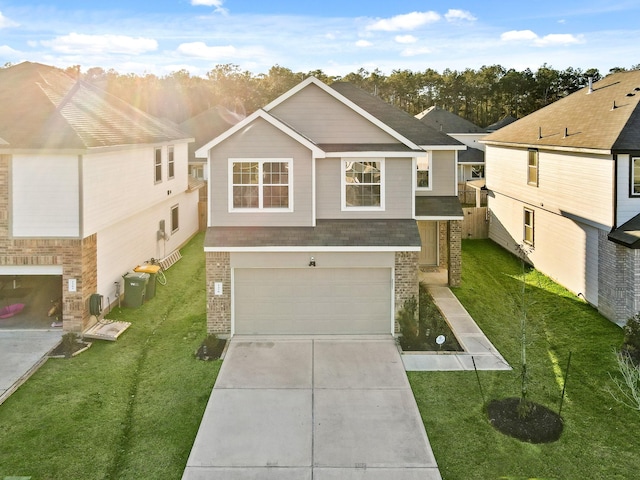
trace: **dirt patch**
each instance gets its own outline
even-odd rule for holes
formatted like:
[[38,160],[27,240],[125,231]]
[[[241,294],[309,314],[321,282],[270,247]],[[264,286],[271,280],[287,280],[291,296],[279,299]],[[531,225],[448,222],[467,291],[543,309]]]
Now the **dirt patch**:
[[527,402],[523,412],[520,398],[507,398],[491,401],[487,407],[487,412],[490,422],[496,429],[505,434],[529,443],[548,443],[558,440],[563,430],[563,422],[560,416],[546,407],[533,402]]

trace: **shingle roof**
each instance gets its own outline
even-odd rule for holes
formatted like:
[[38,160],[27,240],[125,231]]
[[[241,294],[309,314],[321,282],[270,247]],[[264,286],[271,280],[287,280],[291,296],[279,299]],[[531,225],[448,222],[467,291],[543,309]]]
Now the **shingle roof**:
[[611,232],[608,236],[609,240],[621,245],[634,249],[640,248],[640,214],[639,214]]
[[460,116],[436,106],[432,106],[420,114],[416,116],[423,123],[439,131],[446,133],[487,133],[487,131]]
[[611,74],[593,85],[593,90],[590,94],[587,87],[580,90],[517,121],[500,129],[486,137],[484,141],[490,144],[508,144],[535,147],[561,147],[571,149],[591,149],[609,151],[640,150],[640,70]]
[[194,138],[194,142],[190,143],[188,147],[189,153],[189,162],[195,162],[195,151],[209,141],[222,133],[242,119],[241,117],[221,106],[215,106],[179,124],[179,128]]
[[299,247],[309,247],[320,248],[334,247],[395,248],[420,247],[421,243],[415,219],[361,220],[341,220],[318,220],[315,227],[208,227],[204,243],[205,248],[214,248],[222,250],[230,248]]
[[415,196],[415,217],[463,217],[462,207],[457,196]]
[[501,119],[494,123],[486,127],[485,131],[491,132],[495,131],[499,129],[516,121],[518,120],[514,117],[510,115],[506,115]]
[[414,143],[421,146],[459,146],[463,143],[443,133],[427,126],[406,112],[387,103],[350,83],[344,82],[336,82],[329,86],[336,91]]
[[37,63],[25,62],[15,66],[0,69],[0,135],[8,144],[0,147],[10,148],[82,149],[97,147],[161,142],[189,138],[184,132],[164,121],[151,116],[88,83],[72,78],[59,69]]
[[485,158],[485,152],[475,148],[469,147],[465,150],[458,152],[458,163],[472,163],[476,164],[479,163],[483,163]]

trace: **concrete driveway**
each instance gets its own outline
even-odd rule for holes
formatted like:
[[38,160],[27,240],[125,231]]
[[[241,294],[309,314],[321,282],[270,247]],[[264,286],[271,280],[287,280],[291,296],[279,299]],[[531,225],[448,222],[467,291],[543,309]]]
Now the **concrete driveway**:
[[361,338],[347,337],[282,338],[233,337],[206,409],[183,475],[184,480],[223,478],[231,480],[249,479],[312,480],[356,479],[435,480],[441,478],[395,342],[390,336]]
[[60,341],[62,335],[62,331],[32,330],[7,330],[0,329],[0,405],[45,362],[48,354]]

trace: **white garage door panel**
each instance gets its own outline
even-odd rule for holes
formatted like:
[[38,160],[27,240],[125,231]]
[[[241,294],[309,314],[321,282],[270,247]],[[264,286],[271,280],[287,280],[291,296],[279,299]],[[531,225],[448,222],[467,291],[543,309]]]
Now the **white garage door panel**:
[[234,269],[234,297],[235,333],[240,334],[378,334],[391,332],[391,268],[330,269],[309,268],[305,269]]

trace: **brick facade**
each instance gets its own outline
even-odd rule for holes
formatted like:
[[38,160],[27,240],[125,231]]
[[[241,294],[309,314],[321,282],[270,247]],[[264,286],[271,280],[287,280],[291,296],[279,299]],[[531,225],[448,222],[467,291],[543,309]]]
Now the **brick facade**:
[[454,287],[461,285],[461,272],[462,264],[461,249],[462,227],[462,221],[458,220],[451,220],[447,222],[448,230],[448,280],[449,286]]
[[[97,289],[97,241],[95,235],[83,239],[37,238],[12,238],[10,233],[9,202],[9,181],[10,155],[0,155],[0,253],[0,266],[59,266],[63,270],[62,279],[63,329],[67,331],[80,332],[89,324],[89,298]],[[76,292],[69,292],[67,287],[69,279],[76,279]]]
[[[403,308],[405,301],[414,298],[418,301],[419,292],[418,269],[419,252],[395,252],[395,276],[394,280],[395,286],[394,298],[395,300],[395,315]],[[396,334],[400,333],[399,325],[396,319],[394,330]]]
[[598,246],[599,252],[598,289],[598,309],[601,314],[620,325],[640,311],[640,250],[627,248],[609,241],[607,231],[599,230]]
[[[230,252],[206,252],[206,259],[207,304],[207,332],[218,334],[231,334],[231,277],[230,256]],[[215,287],[215,283],[222,283],[222,295],[216,295]]]

